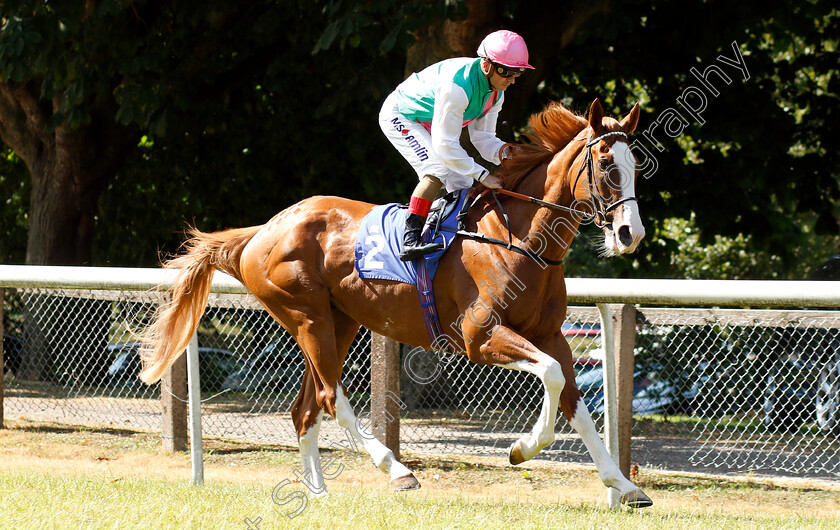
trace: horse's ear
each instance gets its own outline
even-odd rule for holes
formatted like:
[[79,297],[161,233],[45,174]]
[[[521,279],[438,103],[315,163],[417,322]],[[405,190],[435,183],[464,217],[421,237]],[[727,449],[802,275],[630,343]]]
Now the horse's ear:
[[602,107],[598,98],[596,98],[590,106],[588,119],[590,128],[594,130],[602,126],[602,121],[604,114]]
[[640,114],[640,108],[638,103],[636,103],[630,112],[620,123],[622,129],[626,134],[630,134],[636,129],[638,122]]

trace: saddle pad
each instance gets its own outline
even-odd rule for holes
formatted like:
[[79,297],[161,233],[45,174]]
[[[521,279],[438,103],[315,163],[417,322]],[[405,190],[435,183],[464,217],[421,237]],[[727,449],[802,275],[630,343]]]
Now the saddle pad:
[[[393,280],[417,286],[417,264],[413,262],[404,262],[400,260],[407,209],[395,203],[375,207],[363,220],[355,241],[355,266],[360,278]],[[442,232],[433,236],[434,226],[426,225],[422,239],[427,242],[433,240],[443,243],[444,249],[428,254],[424,257],[429,274],[433,279],[439,261],[455,236],[455,232]],[[458,217],[453,213],[459,211],[466,194],[465,189],[460,195],[457,207],[452,210],[452,214],[442,221],[441,225],[455,227]]]

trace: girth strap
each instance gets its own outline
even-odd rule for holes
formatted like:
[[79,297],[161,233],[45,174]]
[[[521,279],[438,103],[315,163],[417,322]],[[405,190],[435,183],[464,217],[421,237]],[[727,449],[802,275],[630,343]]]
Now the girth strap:
[[439,317],[437,312],[431,277],[426,265],[426,261],[425,257],[421,257],[417,263],[418,267],[417,282],[418,292],[420,300],[421,308],[428,334],[430,338],[433,349],[439,347],[439,344],[446,344],[443,340],[443,332],[440,323]]

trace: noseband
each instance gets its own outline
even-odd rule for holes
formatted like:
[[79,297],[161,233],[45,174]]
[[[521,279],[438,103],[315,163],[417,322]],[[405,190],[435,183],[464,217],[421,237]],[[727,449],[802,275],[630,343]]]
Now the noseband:
[[636,196],[624,197],[608,205],[607,200],[599,190],[595,183],[595,175],[593,158],[591,147],[606,137],[620,135],[627,138],[627,133],[616,131],[603,134],[593,139],[589,139],[585,145],[586,153],[577,175],[572,190],[576,189],[585,167],[587,171],[587,181],[594,213],[586,212],[578,209],[541,200],[533,197],[502,189],[490,190],[506,195],[531,202],[547,208],[573,213],[583,221],[592,221],[600,228],[607,226],[606,215],[622,204],[629,201],[637,201]]

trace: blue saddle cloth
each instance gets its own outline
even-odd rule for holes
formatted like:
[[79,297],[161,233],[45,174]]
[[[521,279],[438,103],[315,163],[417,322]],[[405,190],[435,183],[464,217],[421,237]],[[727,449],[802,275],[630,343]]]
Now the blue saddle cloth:
[[[402,251],[403,236],[407,209],[395,203],[376,206],[363,220],[355,241],[355,266],[360,278],[393,280],[417,286],[417,262],[405,262],[400,260],[399,255]],[[423,239],[426,243],[433,240],[444,245],[442,250],[428,254],[424,257],[429,274],[433,278],[440,259],[449,247],[456,234],[452,231],[441,231],[434,235],[435,227],[428,223],[423,232]],[[460,210],[469,190],[461,190],[457,203],[448,216],[439,225],[457,229],[457,214]]]

